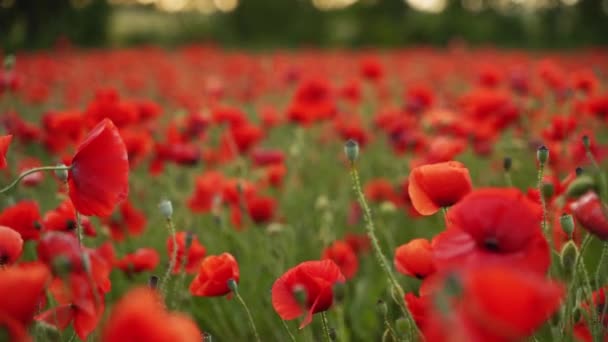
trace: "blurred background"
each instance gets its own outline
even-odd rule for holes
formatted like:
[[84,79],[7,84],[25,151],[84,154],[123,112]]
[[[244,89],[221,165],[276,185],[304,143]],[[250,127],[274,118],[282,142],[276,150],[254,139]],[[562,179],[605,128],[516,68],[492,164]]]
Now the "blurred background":
[[464,42],[474,45],[490,44],[507,47],[545,48],[572,48],[608,45],[608,0],[0,0],[0,42],[3,50],[38,49],[71,44],[79,46],[121,47],[137,44],[158,44],[167,46],[197,42],[215,43],[222,46],[258,49],[281,47],[354,47],[371,46],[390,47],[414,44],[445,45],[451,42]]

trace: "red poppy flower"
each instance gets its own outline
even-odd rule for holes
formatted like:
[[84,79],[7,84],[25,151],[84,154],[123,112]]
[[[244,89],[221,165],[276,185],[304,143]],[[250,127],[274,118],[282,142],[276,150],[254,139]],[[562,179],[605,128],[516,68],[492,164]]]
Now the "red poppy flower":
[[[338,266],[331,260],[323,260],[321,261],[307,261],[299,264],[289,270],[276,280],[272,288],[272,303],[275,310],[280,317],[284,320],[291,320],[299,317],[306,313],[304,318],[300,325],[300,329],[308,325],[312,320],[312,314],[328,310],[333,305],[333,287],[336,283],[346,281]],[[299,303],[295,293],[302,290],[306,296],[305,303]]]
[[[198,241],[198,237],[196,235],[192,235],[192,240],[188,249],[186,251],[186,243],[187,235],[193,233],[183,232],[179,232],[176,234],[177,248],[177,257],[175,266],[173,270],[174,275],[178,273],[182,270],[182,265],[187,273],[193,273],[197,271],[200,264],[206,254],[206,248]],[[173,255],[174,243],[173,245],[173,240],[170,236],[167,240],[167,252],[169,256]],[[183,260],[185,256],[187,260]]]
[[602,240],[608,240],[608,210],[604,204],[600,200],[596,193],[590,191],[581,197],[570,205],[575,218],[580,222],[580,224],[597,237]]
[[[76,211],[70,199],[66,199],[55,209],[45,213],[42,220],[42,226],[45,232],[52,231],[68,232],[74,234],[76,233],[77,224],[76,219]],[[84,233],[88,236],[96,236],[96,232],[91,222],[87,216],[80,215],[80,223]]]
[[230,278],[238,283],[239,279],[239,268],[236,260],[230,253],[224,253],[220,255],[211,255],[205,258],[200,265],[197,276],[194,279],[190,286],[190,292],[196,296],[203,296],[207,297],[222,296],[230,293],[231,291],[227,283]]
[[[11,266],[10,267],[0,268],[0,300],[0,315],[7,316],[25,327],[27,327],[32,320],[44,295],[44,291],[50,278],[50,272],[44,264],[36,262]],[[0,326],[3,320],[0,318]]]
[[454,161],[440,163],[420,166],[412,170],[409,177],[409,187],[408,192],[414,208],[422,215],[431,215],[437,212],[440,208],[450,206],[454,204],[471,191],[472,187],[469,171],[462,163]]
[[188,201],[188,205],[191,210],[196,213],[201,212],[208,212],[212,209],[213,203],[216,197],[221,197],[223,185],[225,181],[225,177],[220,173],[215,171],[211,171],[197,177],[195,183],[194,193]]
[[347,233],[344,238],[344,242],[348,243],[351,248],[357,255],[361,255],[370,251],[371,247],[371,242],[369,238],[366,234],[359,234]]
[[38,221],[40,217],[39,207],[37,203],[33,201],[21,201],[16,204],[6,208],[0,213],[0,225],[10,227],[19,233],[24,240],[35,240],[39,238],[40,232],[40,227]]
[[372,202],[380,203],[388,201],[396,205],[400,205],[401,199],[397,193],[396,189],[389,180],[382,178],[378,178],[369,181],[365,184],[364,188],[364,192],[368,200]]
[[394,263],[397,271],[405,275],[422,279],[436,272],[433,260],[431,243],[428,240],[420,238],[421,239],[414,239],[407,243],[397,248],[395,252]]
[[275,210],[276,206],[276,201],[270,197],[265,197],[257,196],[251,198],[247,200],[247,206],[249,214],[252,220],[257,224],[262,224],[271,221],[274,215]]
[[435,265],[438,269],[443,269],[468,265],[472,267],[491,264],[508,265],[535,272],[545,274],[550,264],[549,246],[540,228],[542,209],[540,205],[528,199],[521,191],[511,188],[488,188],[477,190],[466,196],[448,211],[448,229],[437,236],[433,241],[433,254]]
[[356,274],[359,265],[358,261],[357,256],[349,244],[346,242],[338,240],[324,250],[322,254],[322,259],[329,259],[335,262],[339,267],[346,280],[351,279]]
[[107,216],[111,214],[116,204],[125,199],[128,194],[128,183],[129,165],[127,151],[116,126],[108,119],[104,119],[94,128],[79,146],[72,160],[71,168],[68,174],[69,194],[76,210],[84,215]]
[[20,234],[16,231],[11,228],[4,226],[0,226],[0,268],[14,263],[20,256],[22,252],[23,246],[23,240]]
[[134,273],[138,273],[146,271],[152,271],[156,268],[160,261],[159,253],[155,249],[149,248],[139,248],[133,253],[125,255],[122,259],[116,261],[116,266],[126,273],[129,274]]
[[0,136],[0,169],[4,169],[7,166],[6,155],[9,146],[12,140],[12,135],[7,135],[5,136]]
[[271,186],[277,188],[281,187],[283,183],[284,178],[287,172],[287,167],[283,164],[275,164],[266,168],[266,182]]
[[107,322],[103,328],[101,342],[126,341],[152,341],[156,342],[167,341],[200,342],[202,334],[196,324],[191,318],[179,313],[169,313],[163,308],[162,301],[157,292],[146,288],[137,288],[130,291],[122,297],[114,307]]
[[[606,329],[608,328],[608,316],[606,313],[608,309],[608,302],[606,294],[608,291],[608,286],[605,286],[592,293],[592,298],[585,302],[581,303],[581,307],[588,315],[583,315],[583,317],[589,317],[587,321],[582,319],[574,325],[574,335],[578,340],[586,342],[594,342],[593,335],[590,329],[591,326],[599,321],[600,317],[603,317],[601,324],[604,330],[603,337],[603,341],[608,340],[608,334]],[[595,320],[590,322],[589,320]]]
[[252,151],[251,156],[252,162],[253,160],[254,165],[259,166],[264,166],[278,164],[282,164],[284,161],[284,154],[281,150],[261,149],[257,148]]
[[130,201],[124,201],[114,213],[113,215],[104,219],[108,226],[113,239],[117,241],[122,241],[127,233],[130,236],[138,236],[143,232],[147,221],[144,213],[135,208]]

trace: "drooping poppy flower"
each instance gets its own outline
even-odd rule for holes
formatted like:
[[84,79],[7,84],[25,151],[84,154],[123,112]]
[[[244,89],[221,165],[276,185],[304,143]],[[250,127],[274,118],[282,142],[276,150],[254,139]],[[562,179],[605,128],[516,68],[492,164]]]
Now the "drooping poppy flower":
[[[307,261],[299,264],[289,270],[276,280],[272,288],[272,301],[273,307],[279,316],[284,320],[290,320],[295,319],[305,314],[304,318],[300,325],[300,329],[308,325],[312,320],[312,314],[328,310],[333,305],[333,286],[337,283],[345,281],[344,275],[341,272],[339,267],[331,260],[326,259],[321,261]],[[306,295],[305,303],[299,303],[296,292],[301,291]]]
[[408,192],[414,208],[422,215],[432,215],[438,211],[443,207],[447,207],[456,203],[464,196],[469,193],[472,189],[471,179],[467,168],[462,163],[454,161],[440,163],[420,166],[412,170],[409,177],[409,187]]
[[336,263],[339,267],[346,280],[353,278],[356,273],[358,269],[359,264],[357,256],[351,247],[348,243],[343,241],[337,240],[325,249],[322,254],[322,259],[330,259]]
[[276,206],[276,201],[270,197],[257,196],[251,198],[247,200],[247,208],[250,216],[253,221],[257,224],[261,224],[266,223],[271,221],[274,215],[275,210]]
[[545,274],[550,264],[550,258],[549,247],[540,227],[542,212],[541,206],[525,197],[518,189],[510,188],[486,188],[473,191],[449,210],[447,215],[448,229],[435,237],[432,247],[435,266],[440,270],[468,266],[474,267],[484,265],[507,265],[541,274]]
[[238,283],[239,279],[239,268],[236,260],[230,253],[223,253],[220,255],[211,255],[206,257],[199,266],[198,273],[190,285],[190,291],[192,295],[209,297],[222,296],[231,293],[227,283],[230,278]]
[[571,204],[570,207],[574,216],[580,223],[586,229],[601,240],[608,240],[608,210],[604,204],[601,201],[595,192],[590,191]]
[[16,231],[11,228],[4,226],[0,226],[0,267],[2,267],[13,264],[20,256],[22,252],[23,246],[23,240],[20,234]]
[[[42,227],[45,232],[52,231],[68,232],[76,235],[77,224],[76,211],[70,199],[68,198],[61,203],[56,209],[46,212],[42,220]],[[88,217],[80,215],[80,223],[84,234],[88,236],[96,236],[96,231]]]
[[12,228],[20,234],[23,240],[35,240],[39,238],[40,234],[40,227],[39,222],[40,216],[39,207],[37,203],[33,201],[21,201],[16,204],[6,208],[0,213],[0,225],[6,226]]
[[6,158],[6,154],[8,150],[10,144],[12,140],[12,135],[8,135],[4,136],[0,136],[0,169],[2,169],[6,168],[7,164]]
[[129,165],[126,147],[116,127],[107,117],[101,121],[88,135],[79,146],[71,162],[71,168],[68,173],[69,195],[77,211],[83,215],[92,216],[109,216],[117,204],[127,198],[129,188],[128,185]]
[[[197,271],[200,264],[206,254],[206,249],[199,241],[197,236],[189,232],[179,232],[176,234],[177,250],[177,254],[176,263],[172,273],[176,274],[183,270],[188,273],[193,273]],[[169,256],[173,255],[174,247],[173,240],[170,236],[167,240],[167,252]],[[190,246],[187,246],[188,234],[192,234],[190,237]]]
[[103,328],[101,342],[108,342],[121,341],[130,342],[139,341],[160,342],[167,341],[200,342],[202,334],[193,320],[184,314],[167,312],[162,305],[162,300],[156,292],[147,288],[135,288],[124,295],[113,308],[108,320]]
[[395,266],[398,272],[402,273],[402,274],[422,279],[436,272],[433,260],[431,243],[425,239],[420,238],[418,239],[414,239],[398,247],[395,252],[394,261]]
[[160,261],[160,257],[158,253],[155,249],[149,248],[139,248],[133,253],[125,255],[122,259],[116,261],[116,266],[124,272],[128,274],[144,272],[145,271],[152,271],[156,268]]
[[[450,273],[437,280],[436,290],[420,299],[432,302],[421,306],[423,315],[421,331],[427,341],[505,341],[520,341],[534,333],[560,306],[564,293],[564,287],[542,275],[523,271],[509,267],[497,267],[493,266],[466,270],[456,273]],[[442,308],[431,303],[436,302],[439,295],[450,305]]]

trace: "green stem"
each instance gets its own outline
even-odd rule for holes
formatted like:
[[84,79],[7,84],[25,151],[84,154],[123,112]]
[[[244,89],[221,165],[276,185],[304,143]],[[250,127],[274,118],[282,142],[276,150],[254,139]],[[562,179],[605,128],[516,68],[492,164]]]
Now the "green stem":
[[589,148],[586,148],[586,153],[587,157],[593,166],[595,171],[599,176],[600,188],[600,197],[603,201],[607,201],[608,199],[608,186],[605,174],[600,168],[600,167],[597,161],[594,157]]
[[233,291],[235,295],[235,297],[243,307],[245,311],[248,318],[251,329],[253,331],[255,338],[255,340],[259,342],[261,341],[257,331],[256,327],[249,309],[245,302],[238,291]]
[[596,270],[595,278],[596,284],[596,288],[601,288],[602,282],[601,283],[603,271],[602,273],[602,271],[604,264],[605,266],[606,257],[608,257],[608,242],[604,242],[601,254]]
[[292,342],[296,342],[296,338],[295,337],[290,330],[286,322],[282,319],[279,320],[282,322],[284,328],[287,332]]
[[371,212],[364,195],[361,189],[361,185],[356,167],[352,164],[351,171],[351,175],[353,183],[353,188],[358,197],[359,203],[362,207],[366,224],[367,233],[372,243],[373,250],[380,265],[393,288],[397,293],[399,298],[396,300],[409,324],[410,329],[416,329],[413,319],[404,302],[405,293],[397,281],[383,254],[381,247],[375,234],[375,228]]
[[82,247],[83,237],[83,230],[81,222],[81,217],[78,211],[75,208],[76,227],[79,246]]
[[322,319],[322,323],[324,334],[324,339],[329,342],[332,341],[331,336],[330,338],[329,326],[326,313],[324,310],[321,314]]
[[542,182],[544,171],[544,163],[540,163],[540,166],[538,171],[537,188],[539,192],[539,196],[541,201],[542,211],[542,216],[541,227],[546,236],[550,243],[551,242],[550,235],[548,231],[547,218],[547,208],[545,199],[543,195],[542,186]]
[[513,187],[513,184],[512,179],[510,174],[511,173],[507,171],[504,175],[506,184],[509,187]]
[[396,332],[391,325],[388,319],[388,313],[385,313],[384,316],[384,322],[386,329],[389,333],[394,341],[398,341]]
[[67,171],[71,169],[71,166],[45,166],[43,167],[33,168],[22,173],[11,183],[5,187],[0,190],[0,193],[4,193],[10,190],[17,185],[18,185],[21,180],[27,176],[33,173],[45,171],[60,171],[65,170]]
[[167,226],[169,233],[172,238],[173,247],[172,254],[170,258],[169,265],[161,281],[160,288],[162,294],[166,299],[166,287],[176,263],[177,259],[178,245],[177,243],[176,234],[172,219],[168,217],[167,222]]

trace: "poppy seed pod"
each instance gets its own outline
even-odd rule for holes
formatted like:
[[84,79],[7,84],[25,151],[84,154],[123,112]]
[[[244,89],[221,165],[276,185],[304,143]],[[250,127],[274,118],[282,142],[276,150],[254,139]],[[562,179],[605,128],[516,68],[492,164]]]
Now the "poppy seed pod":
[[163,200],[159,203],[158,207],[160,212],[163,216],[167,220],[171,219],[173,212],[172,202],[168,200]]
[[358,143],[354,140],[353,139],[349,139],[345,144],[344,148],[345,154],[347,158],[350,162],[352,164],[358,159],[359,153],[359,147]]
[[544,145],[543,145],[539,147],[537,151],[537,159],[541,165],[545,165],[549,158],[549,149]]
[[379,314],[383,317],[387,315],[388,311],[387,305],[383,300],[379,299],[376,304],[377,308]]
[[[68,179],[68,171],[65,169],[59,169],[54,171],[55,175],[62,183],[66,183]],[[65,167],[65,165],[63,164],[59,164],[58,167]]]
[[574,221],[572,215],[567,214],[563,214],[560,218],[560,224],[561,228],[568,237],[571,240],[572,236],[575,226],[574,225]]

